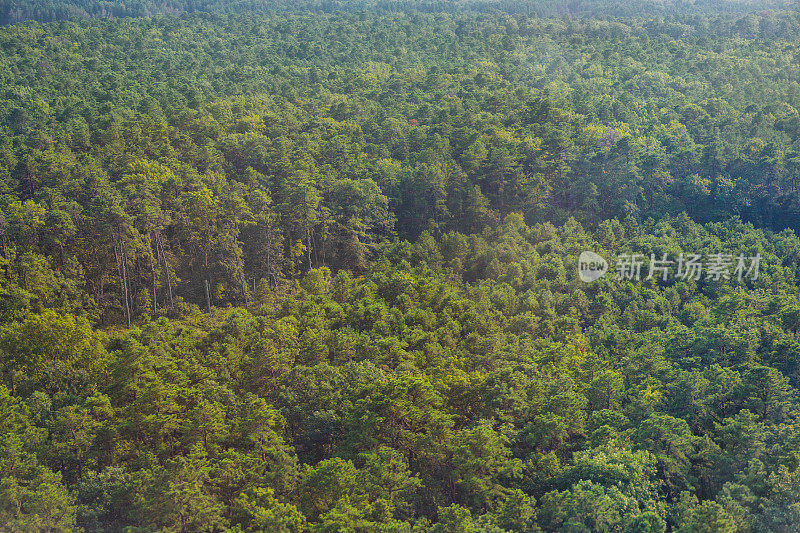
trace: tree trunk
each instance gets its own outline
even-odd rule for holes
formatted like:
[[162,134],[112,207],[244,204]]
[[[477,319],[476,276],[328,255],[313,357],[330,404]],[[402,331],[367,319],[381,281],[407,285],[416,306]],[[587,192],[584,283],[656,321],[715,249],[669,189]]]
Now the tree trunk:
[[151,254],[150,259],[152,279],[153,299],[153,315],[157,314],[157,295],[156,272],[156,265],[158,261],[158,251],[156,248],[156,257],[152,257],[152,244],[151,246]]
[[[123,273],[124,284],[125,294],[124,292],[126,310],[127,320],[127,324],[130,329],[131,325],[131,315],[130,294],[128,281],[127,264],[127,255],[126,251],[123,246],[122,251],[122,257],[123,261],[122,265]],[[124,240],[123,245],[124,247]]]
[[159,250],[159,254],[163,263],[166,280],[167,282],[168,294],[170,305],[170,309],[174,308],[173,294],[171,282],[171,275],[167,261],[166,255],[164,250],[162,238],[160,234],[156,233],[157,246]]
[[307,190],[306,190],[303,197],[304,199],[304,213],[306,230],[307,246],[307,263],[309,271],[312,267],[311,259],[312,247],[311,236],[310,223],[308,211]]
[[115,255],[117,261],[120,284],[121,295],[123,299],[128,328],[131,324],[130,307],[128,297],[127,270],[125,264],[126,260],[126,257],[124,253],[124,240],[120,238],[118,242],[114,247]]
[[210,285],[208,277],[208,253],[207,248],[204,252],[204,259],[205,289],[207,308],[207,310],[210,314],[211,310],[211,304]]

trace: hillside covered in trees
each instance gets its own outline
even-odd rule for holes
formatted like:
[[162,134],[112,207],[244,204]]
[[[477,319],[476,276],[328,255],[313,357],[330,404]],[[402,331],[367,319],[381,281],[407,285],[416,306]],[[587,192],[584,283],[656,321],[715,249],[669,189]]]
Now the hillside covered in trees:
[[338,11],[385,13],[399,11],[414,11],[434,13],[456,13],[464,10],[481,12],[500,11],[510,13],[521,13],[543,17],[571,16],[580,17],[672,16],[689,13],[758,13],[767,10],[789,9],[796,6],[795,0],[630,0],[623,2],[612,0],[376,0],[101,0],[0,0],[0,25],[12,24],[30,20],[45,22],[84,18],[150,17],[160,15],[177,15],[197,13],[229,13],[314,12],[328,13]]
[[[779,4],[736,2],[659,3],[632,19],[621,2],[514,4],[280,4],[177,2],[0,2],[3,23],[40,19],[0,28],[0,531],[480,532],[789,532],[800,523],[800,78],[800,14]],[[759,276],[651,277],[606,276],[588,285],[579,279],[578,256],[587,249],[609,258],[729,254],[761,258]]]

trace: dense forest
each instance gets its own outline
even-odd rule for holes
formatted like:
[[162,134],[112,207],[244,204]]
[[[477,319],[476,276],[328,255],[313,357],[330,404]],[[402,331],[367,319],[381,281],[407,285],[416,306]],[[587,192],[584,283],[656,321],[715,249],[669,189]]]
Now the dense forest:
[[672,16],[689,13],[757,13],[766,10],[780,10],[796,7],[796,0],[627,0],[623,2],[615,0],[100,0],[0,0],[0,25],[12,24],[29,20],[48,22],[77,18],[151,17],[157,15],[176,15],[190,13],[264,13],[280,11],[327,12],[341,11],[383,13],[402,11],[437,13],[456,13],[462,11],[521,13],[543,17],[589,17]]
[[[0,1],[1,23],[14,23],[0,29],[0,531],[469,532],[791,532],[800,524],[800,143],[800,14],[782,5],[745,2],[654,2],[635,18],[623,2],[309,4],[175,0],[162,2]],[[579,279],[578,256],[587,249],[610,259],[629,253],[649,257],[727,254],[762,258],[759,276],[649,277],[622,279],[612,273],[588,285]]]

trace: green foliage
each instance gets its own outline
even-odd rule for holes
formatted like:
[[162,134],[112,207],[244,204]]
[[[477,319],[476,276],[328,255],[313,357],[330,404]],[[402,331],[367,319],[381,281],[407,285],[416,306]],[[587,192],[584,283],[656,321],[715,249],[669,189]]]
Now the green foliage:
[[[230,13],[13,25],[0,29],[0,449],[0,529],[14,531],[539,532],[789,531],[799,522],[800,252],[797,178],[800,171],[797,12],[762,9],[751,2],[638,3],[663,17],[608,18],[634,8],[605,2],[486,4],[475,2],[270,4],[254,2],[0,2],[2,22],[222,10]],[[585,249],[604,255],[761,254],[759,279],[617,279],[612,273],[588,285],[579,280],[574,264]],[[595,18],[540,18],[557,12]]]

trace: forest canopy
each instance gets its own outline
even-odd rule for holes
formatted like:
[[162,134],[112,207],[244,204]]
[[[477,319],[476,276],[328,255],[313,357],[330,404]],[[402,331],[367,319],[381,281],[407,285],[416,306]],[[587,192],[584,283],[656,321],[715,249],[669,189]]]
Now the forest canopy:
[[[727,532],[790,531],[800,522],[800,337],[800,84],[800,15],[783,5],[736,2],[657,3],[636,14],[617,2],[506,4],[263,4],[252,2],[0,2],[3,23],[40,20],[0,27],[0,531],[476,532],[481,531]],[[608,258],[733,254],[761,258],[758,277],[617,279],[612,273],[588,285],[578,278],[577,257],[588,249]]]
[[791,0],[632,0],[624,2],[612,0],[373,0],[105,0],[0,0],[0,25],[12,24],[30,20],[45,22],[82,18],[149,17],[159,15],[175,15],[197,13],[255,13],[289,11],[328,13],[336,11],[375,12],[385,13],[399,11],[442,12],[455,13],[464,11],[522,13],[543,17],[573,16],[586,17],[672,16],[689,13],[757,13],[766,10],[792,9],[797,4]]

